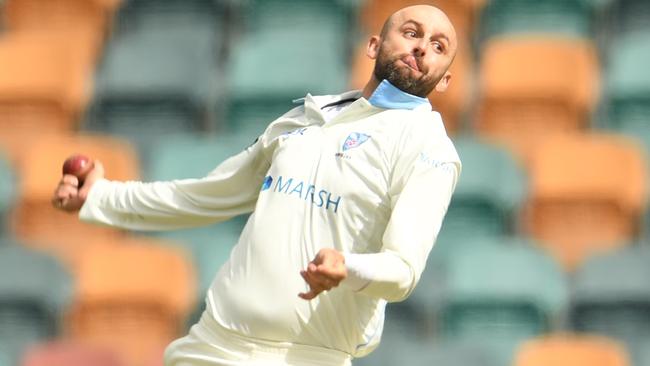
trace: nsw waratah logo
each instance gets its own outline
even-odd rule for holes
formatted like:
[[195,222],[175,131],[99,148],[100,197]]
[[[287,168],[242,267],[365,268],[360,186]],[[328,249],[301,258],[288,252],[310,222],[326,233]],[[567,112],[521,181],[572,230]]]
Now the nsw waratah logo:
[[342,150],[345,151],[359,146],[372,137],[366,134],[357,132],[352,132],[346,139],[343,145]]

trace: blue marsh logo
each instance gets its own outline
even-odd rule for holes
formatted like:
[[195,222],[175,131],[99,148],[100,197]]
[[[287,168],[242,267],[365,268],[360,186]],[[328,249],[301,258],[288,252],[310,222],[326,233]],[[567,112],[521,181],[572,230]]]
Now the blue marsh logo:
[[280,175],[275,178],[269,175],[264,180],[260,191],[265,191],[270,190],[275,193],[281,193],[292,197],[310,202],[315,206],[326,210],[330,210],[337,214],[339,204],[341,201],[341,196],[336,196],[324,189],[317,189],[316,186],[297,179],[284,177]]

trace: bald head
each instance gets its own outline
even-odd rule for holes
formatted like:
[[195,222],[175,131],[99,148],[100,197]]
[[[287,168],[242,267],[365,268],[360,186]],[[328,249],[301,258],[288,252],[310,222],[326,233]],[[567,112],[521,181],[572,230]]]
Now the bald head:
[[427,96],[432,90],[444,91],[448,85],[451,75],[448,70],[456,54],[457,48],[457,38],[455,30],[449,19],[444,12],[434,6],[424,5],[415,5],[398,10],[387,19],[382,28],[380,35],[371,37],[368,46],[368,56],[376,60],[370,86],[385,80],[406,92],[420,96]]
[[434,6],[428,5],[412,5],[398,10],[387,18],[382,27],[380,37],[384,38],[390,29],[410,18],[416,16],[428,19],[433,22],[437,23],[440,27],[448,31],[450,38],[453,42],[454,56],[457,48],[457,37],[455,29],[446,14],[440,9]]

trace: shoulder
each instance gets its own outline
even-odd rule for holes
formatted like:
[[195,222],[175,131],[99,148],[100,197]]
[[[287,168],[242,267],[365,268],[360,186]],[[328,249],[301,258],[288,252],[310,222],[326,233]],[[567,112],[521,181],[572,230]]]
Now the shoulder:
[[399,129],[397,143],[403,154],[411,151],[416,154],[423,152],[447,160],[454,161],[459,160],[452,140],[448,137],[440,113],[433,111],[395,111],[400,113],[400,117],[401,123],[398,124]]

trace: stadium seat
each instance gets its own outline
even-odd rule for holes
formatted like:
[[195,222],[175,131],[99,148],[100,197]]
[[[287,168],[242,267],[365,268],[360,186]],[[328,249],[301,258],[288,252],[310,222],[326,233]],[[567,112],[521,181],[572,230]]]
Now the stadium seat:
[[633,137],[642,142],[646,151],[650,152],[650,126],[648,122],[648,115],[650,111],[650,78],[645,71],[646,67],[642,61],[650,57],[650,46],[647,41],[650,36],[650,30],[647,31],[627,34],[616,37],[607,50],[607,71],[605,75],[606,107],[609,113],[605,126]]
[[650,276],[650,248],[647,243],[641,242],[592,256],[581,266],[577,269],[574,277],[570,318],[571,325],[574,330],[582,332],[599,333],[621,341],[627,346],[635,365],[646,365],[642,361],[647,355],[645,351],[650,343],[650,284],[648,280]]
[[552,334],[547,336],[530,340],[523,344],[517,351],[514,366],[546,366],[550,365],[557,366],[626,366],[633,365],[629,362],[627,352],[623,346],[606,337],[596,335]]
[[123,140],[102,135],[79,135],[63,136],[46,134],[24,143],[24,157],[16,168],[21,179],[19,188],[20,194],[11,217],[12,231],[28,245],[53,251],[73,267],[81,249],[96,241],[110,242],[123,236],[123,232],[114,229],[82,223],[76,215],[58,211],[51,206],[52,194],[62,174],[61,169],[64,159],[75,153],[82,153],[102,162],[108,179],[123,180],[133,180],[138,178],[140,171],[138,157],[132,146]]
[[[11,361],[9,352],[5,350],[3,345],[1,346],[0,347],[0,366],[13,366],[13,364]],[[0,2],[0,13],[1,11],[1,6],[2,4]]]
[[545,34],[576,38],[589,38],[593,33],[593,10],[588,1],[576,0],[548,0],[544,1],[526,0],[490,0],[484,10],[481,17],[481,24],[478,31],[481,43],[495,37],[510,34]]
[[469,249],[457,251],[447,259],[447,265],[445,271],[445,290],[439,316],[440,334],[443,339],[483,343],[501,364],[509,364],[514,349],[522,340],[550,331],[555,327],[568,304],[568,293],[566,281],[562,271],[552,258],[536,248],[530,241],[512,238],[504,238],[500,240],[490,239],[492,243],[478,243]]
[[532,155],[530,166],[530,192],[523,219],[526,231],[548,249],[567,271],[571,271],[588,255],[596,251],[619,246],[638,235],[641,218],[646,206],[647,169],[645,160],[640,148],[621,135],[595,134],[557,136],[545,140]]
[[[145,167],[145,176],[148,181],[155,181],[202,177],[206,175],[227,158],[240,152],[252,142],[249,138],[243,139],[237,135],[224,134],[215,137],[199,138],[190,134],[178,134],[170,137],[167,144],[152,147],[146,154],[152,158]],[[154,235],[163,238],[168,239],[190,250],[198,273],[199,287],[199,305],[189,322],[195,322],[202,312],[204,296],[219,268],[229,257],[231,249],[237,242],[245,221],[245,217],[237,217],[226,222],[204,227],[155,233]]]
[[271,1],[255,0],[246,9],[243,34],[232,44],[231,57],[226,66],[229,84],[225,127],[231,132],[245,134],[253,138],[260,134],[270,122],[293,107],[291,100],[305,96],[308,92],[314,95],[323,94],[338,94],[346,88],[347,68],[346,45],[343,39],[350,26],[347,15],[348,7],[340,2],[317,1],[309,2],[295,0]]
[[647,19],[650,17],[650,5],[647,1],[641,0],[618,0],[612,2],[612,17],[614,21],[612,33],[620,35],[628,33],[634,33],[639,31],[647,33],[650,29]]
[[87,50],[93,62],[97,59],[101,52],[104,41],[108,34],[110,21],[116,4],[116,0],[53,0],[44,2],[36,0],[7,0],[4,11],[6,28],[11,32],[39,31],[51,33],[63,32],[68,38],[69,42],[73,43],[75,48]]
[[139,366],[158,358],[168,343],[180,335],[184,328],[184,322],[195,301],[195,279],[193,270],[185,253],[159,243],[155,239],[134,237],[122,241],[121,245],[110,247],[95,247],[83,252],[78,277],[78,290],[70,311],[67,326],[71,339],[103,347],[117,353],[128,366]]
[[393,366],[397,365],[424,366],[440,365],[449,366],[495,366],[499,364],[491,358],[490,354],[485,349],[478,345],[464,344],[457,344],[450,342],[428,342],[413,336],[410,332],[406,331],[402,333],[392,334],[385,333],[379,348],[367,356],[353,360],[353,366]]
[[17,178],[13,167],[5,156],[4,152],[0,148],[0,238],[8,235],[8,213],[14,204],[17,193]]
[[35,133],[60,132],[73,131],[76,127],[77,118],[83,107],[85,80],[84,69],[81,65],[82,59],[71,46],[67,45],[70,40],[58,34],[50,34],[46,32],[20,32],[3,34],[0,38],[0,128],[3,132],[0,136],[0,144],[6,149],[12,161],[16,160],[25,141],[33,138]]
[[0,245],[0,344],[10,360],[10,365],[17,364],[19,357],[26,347],[60,335],[62,331],[61,326],[64,313],[72,300],[73,292],[73,280],[68,271],[57,259],[49,255],[28,249],[13,240]]
[[119,358],[117,354],[101,348],[88,345],[81,342],[75,342],[59,340],[38,344],[29,348],[24,353],[21,362],[18,366],[116,366],[123,366],[124,364]]
[[589,121],[598,97],[599,84],[598,65],[593,44],[588,40],[543,36],[532,36],[528,37],[505,37],[491,39],[486,45],[481,54],[479,97],[474,128],[477,134],[488,137],[506,145],[525,163],[533,146],[549,135],[582,131],[589,127]]
[[182,131],[208,131],[215,128],[220,95],[224,92],[219,63],[223,33],[220,27],[222,22],[215,1],[200,2],[204,6],[196,7],[199,1],[177,2],[155,2],[138,0],[126,3],[117,15],[115,35],[107,45],[104,59],[96,74],[95,93],[91,109],[84,123],[84,129],[111,133],[129,138],[140,147],[146,148],[147,143],[153,143],[171,133]]
[[517,232],[519,215],[525,198],[527,184],[524,171],[508,150],[487,141],[466,136],[454,139],[456,148],[463,164],[462,178],[458,182],[444,221],[441,231],[440,245],[445,246],[444,239],[449,238],[470,236],[495,236],[513,234]]

